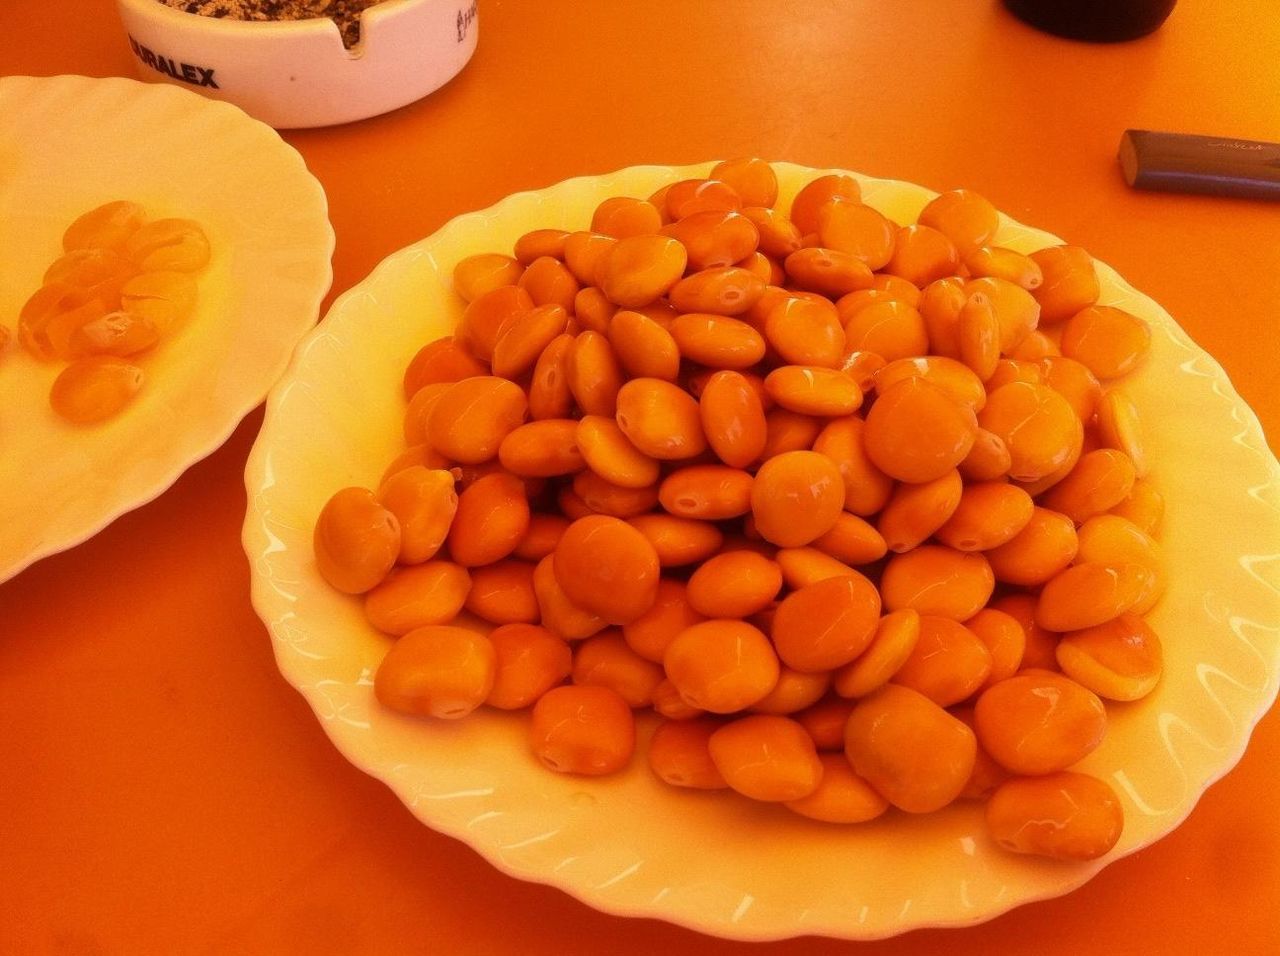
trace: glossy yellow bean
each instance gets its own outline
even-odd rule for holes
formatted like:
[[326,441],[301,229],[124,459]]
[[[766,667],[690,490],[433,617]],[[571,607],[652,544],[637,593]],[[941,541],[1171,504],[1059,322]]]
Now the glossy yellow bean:
[[750,157],[726,160],[716,164],[709,174],[711,180],[717,180],[731,187],[745,206],[755,206],[772,207],[776,201],[778,193],[778,178],[771,165],[763,159]]
[[397,519],[400,530],[399,563],[417,564],[434,557],[445,541],[458,507],[454,476],[448,470],[411,466],[400,470],[386,478],[377,490],[376,500]]
[[726,789],[728,785],[712,760],[709,748],[710,737],[722,725],[714,719],[703,718],[686,720],[666,720],[656,728],[650,740],[648,755],[649,765],[658,778],[673,786],[710,790]]
[[790,218],[801,234],[816,233],[819,228],[819,209],[834,196],[854,202],[861,201],[861,190],[857,180],[850,176],[842,174],[830,174],[816,178],[804,186],[794,197],[790,210]]
[[381,662],[374,677],[374,692],[381,705],[402,713],[446,719],[460,719],[473,711],[485,701],[493,685],[496,671],[496,656],[493,646],[487,637],[464,628],[444,625],[432,625],[416,629],[399,638]]
[[136,202],[120,200],[101,205],[78,216],[65,230],[62,239],[62,249],[69,251],[80,249],[105,249],[119,252],[123,250],[128,240],[146,221],[145,209]]
[[105,355],[78,359],[66,366],[53,382],[49,398],[53,411],[66,421],[79,425],[99,423],[121,412],[135,397],[143,385],[144,377],[142,369],[120,358]]
[[999,845],[1012,852],[1042,856],[1057,860],[1082,861],[1097,859],[1112,849],[1118,841],[1123,828],[1123,810],[1113,790],[1102,780],[1080,773],[1061,772],[1041,777],[1014,778],[1000,785],[988,801],[985,815],[988,832]]
[[1064,569],[1044,584],[1036,609],[1036,621],[1045,628],[1056,631],[1076,630],[1104,623],[1133,608],[1142,597],[1153,573],[1144,565],[1120,562],[1114,566],[1097,562],[1086,562]]
[[635,746],[634,718],[625,701],[611,688],[592,686],[564,686],[550,689],[534,704],[530,726],[530,743],[535,756],[547,767],[555,772],[592,776],[607,775],[621,770],[630,762]]
[[983,747],[1003,766],[1016,774],[1044,774],[1066,769],[1097,748],[1105,735],[1107,720],[1105,707],[1096,695],[1066,676],[1046,671],[1029,671],[1000,681],[983,691],[976,704],[974,718],[977,735]]
[[709,739],[709,751],[716,767],[732,789],[752,799],[773,802],[793,801],[812,794],[821,782],[823,767],[812,741],[801,725],[789,718],[773,715],[755,715],[735,720],[716,730]]
[[966,189],[955,189],[940,194],[929,202],[920,213],[917,221],[923,225],[930,226],[948,236],[957,247],[967,252],[980,248],[988,244],[998,231],[1000,223],[999,214],[989,200],[974,191]]
[[888,503],[880,514],[876,527],[888,550],[898,553],[910,551],[945,526],[957,509],[962,499],[964,484],[958,472],[953,469],[937,479],[916,484],[902,483],[896,487]]
[[683,275],[688,258],[684,246],[674,239],[656,235],[638,235],[617,241],[603,258],[598,268],[599,286],[609,299],[618,306],[631,309],[651,304],[675,285]]
[[699,313],[689,313],[678,316],[672,323],[669,331],[684,358],[712,368],[725,369],[746,369],[758,363],[765,355],[765,340],[760,333],[746,322],[727,316]]
[[751,492],[751,506],[756,528],[763,538],[782,547],[798,547],[815,540],[834,526],[844,504],[844,483],[837,465],[824,455],[813,451],[792,451],[768,459],[757,471]]
[[957,506],[948,520],[935,532],[939,541],[959,551],[987,551],[1008,543],[1028,525],[1034,514],[1034,503],[1030,495],[1020,488],[1003,482],[970,483],[964,488]]
[[685,467],[672,472],[662,482],[659,489],[659,500],[665,510],[679,517],[718,521],[741,516],[751,511],[751,492],[754,479],[749,472],[724,466],[699,465]]
[[375,628],[387,634],[402,635],[424,626],[451,623],[461,611],[471,587],[471,579],[466,569],[449,561],[437,560],[392,570],[379,584],[366,593],[364,603],[365,616]]
[[984,607],[991,596],[995,581],[991,567],[982,553],[957,551],[943,546],[928,545],[891,557],[881,579],[881,592],[885,607],[891,610],[913,608],[921,613],[949,618],[958,621],[967,620]]
[[1057,660],[1064,673],[1100,697],[1111,700],[1132,701],[1140,699],[1150,693],[1159,682],[1163,669],[1163,647],[1155,631],[1137,614],[1125,613],[1106,623],[1064,634],[1056,649]]
[[477,376],[452,383],[435,403],[427,422],[427,434],[430,445],[455,462],[473,464],[484,462],[494,457],[504,438],[524,421],[528,412],[528,401],[523,391],[511,381],[494,376]]
[[641,617],[655,601],[659,572],[658,557],[653,547],[641,533],[621,519],[605,515],[594,515],[575,520],[562,536],[556,546],[554,568],[558,583],[573,603],[613,624],[623,624]]
[[852,255],[864,262],[872,270],[883,269],[892,257],[898,226],[877,210],[860,202],[834,197],[818,208],[818,233],[822,246]]
[[724,714],[737,712],[764,698],[773,688],[779,677],[778,658],[768,638],[753,626],[738,620],[708,620],[685,629],[669,643],[664,653],[663,662],[667,675],[687,703],[702,710]]
[[835,308],[828,302],[802,298],[787,298],[780,301],[770,310],[765,319],[765,335],[768,343],[787,364],[834,368],[838,366],[845,347],[845,335]]
[[765,379],[765,391],[777,404],[790,411],[806,415],[825,416],[850,415],[862,405],[862,393],[852,378],[839,370],[812,366],[783,365],[770,372]]
[[495,681],[484,703],[506,711],[528,707],[568,676],[572,665],[572,654],[567,643],[544,628],[533,624],[515,623],[497,627],[488,636],[495,653]]
[[946,392],[919,378],[911,378],[896,383],[882,391],[866,417],[864,447],[872,463],[887,475],[900,480],[915,483],[932,481],[951,471],[967,456],[974,443],[978,427],[971,408],[957,402]]
[[789,667],[802,672],[821,672],[840,667],[855,659],[868,647],[876,633],[882,601],[874,585],[864,576],[855,572],[845,576],[826,579],[794,591],[780,603],[774,618],[771,634],[778,657]]
[[1096,302],[1101,291],[1092,259],[1086,251],[1078,246],[1061,245],[1049,247],[1030,253],[1030,258],[1042,269],[1043,283],[1032,292],[1041,307],[1041,321],[1046,324],[1059,323]]
[[861,700],[852,711],[846,730],[846,755],[855,773],[866,781],[891,804],[909,813],[930,813],[957,799],[972,773],[977,747],[974,733],[965,724],[922,695],[906,687],[888,684]]
[[352,595],[366,592],[380,583],[394,565],[400,551],[400,527],[395,515],[377,501],[373,492],[365,488],[349,487],[336,492],[326,503],[317,519],[313,535],[313,547],[319,572],[329,584],[338,590]]

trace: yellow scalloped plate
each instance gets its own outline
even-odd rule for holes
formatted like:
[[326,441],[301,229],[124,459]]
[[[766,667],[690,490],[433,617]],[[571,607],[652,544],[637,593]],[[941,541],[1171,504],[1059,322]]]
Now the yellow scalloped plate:
[[198,311],[141,361],[147,378],[144,389],[126,411],[104,424],[83,428],[64,423],[48,406],[49,387],[64,363],[39,363],[13,341],[0,357],[0,582],[37,560],[80,543],[120,515],[151,500],[171,485],[185,469],[220,446],[281,375],[298,340],[314,325],[332,279],[330,260],[334,243],[324,192],[299,155],[271,129],[235,108],[180,89],[127,79],[0,77],[0,322],[14,332],[18,313],[60,251],[62,231],[80,214],[106,201],[129,198],[142,203],[151,217],[180,216],[198,220],[210,236],[214,258],[200,277]]
[[[656,782],[640,753],[627,773],[599,780],[552,775],[537,764],[526,748],[522,716],[482,712],[456,724],[411,719],[380,709],[372,695],[372,675],[390,642],[366,625],[358,602],[328,589],[315,571],[310,548],[312,522],[330,493],[347,484],[372,485],[400,447],[401,371],[418,346],[449,331],[462,311],[449,281],[454,262],[470,253],[510,248],[515,237],[534,227],[583,228],[597,202],[610,195],[646,196],[665,182],[706,173],[707,166],[638,167],[511,196],[487,210],[457,218],[429,238],[395,254],[337,302],[269,398],[266,421],[245,473],[249,499],[243,542],[252,564],[253,603],[270,630],[280,671],[308,700],[333,742],[356,766],[387,783],[423,823],[468,843],[506,873],[560,887],[591,905],[613,913],[661,918],[719,936],[758,940],[813,934],[870,940],[921,927],[975,924],[1020,904],[1069,892],[1107,864],[1166,835],[1186,817],[1205,788],[1238,762],[1255,722],[1275,698],[1280,660],[1280,469],[1264,443],[1256,418],[1235,393],[1222,370],[1154,303],[1101,263],[1102,300],[1142,315],[1155,331],[1150,360],[1127,386],[1147,418],[1150,456],[1169,507],[1163,539],[1171,570],[1170,590],[1149,618],[1164,638],[1167,673],[1157,690],[1140,705],[1114,707],[1106,742],[1081,765],[1111,782],[1122,798],[1127,822],[1119,846],[1099,861],[1068,866],[1004,853],[985,838],[978,805],[962,804],[923,818],[893,813],[871,824],[841,829],[724,794],[679,791]],[[867,201],[899,221],[912,221],[933,193],[914,185],[859,176]],[[998,243],[1028,251],[1060,240],[1005,218]],[[783,208],[802,184],[821,171],[779,163]]]

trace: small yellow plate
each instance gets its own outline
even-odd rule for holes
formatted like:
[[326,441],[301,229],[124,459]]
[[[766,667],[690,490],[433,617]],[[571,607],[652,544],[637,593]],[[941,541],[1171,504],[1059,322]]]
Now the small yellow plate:
[[[332,279],[330,260],[334,243],[324,192],[299,155],[272,130],[234,107],[176,88],[120,79],[0,77],[0,322],[16,335],[0,360],[0,582],[33,562],[86,540],[121,514],[155,498],[187,468],[219,447],[282,374],[299,339],[313,326]],[[65,363],[39,363],[16,343],[17,314],[61,249],[61,233],[79,214],[117,198],[140,201],[151,218],[176,216],[198,220],[209,235],[214,257],[200,277],[198,311],[140,361],[147,379],[136,400],[116,418],[97,426],[70,426],[51,411],[48,388]]]

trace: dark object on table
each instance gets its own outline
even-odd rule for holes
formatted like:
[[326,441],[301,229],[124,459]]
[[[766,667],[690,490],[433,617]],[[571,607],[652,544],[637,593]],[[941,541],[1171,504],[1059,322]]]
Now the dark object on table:
[[1098,42],[1114,42],[1134,39],[1151,33],[1165,21],[1175,6],[1176,0],[1004,0],[1005,6],[1018,17],[1033,26],[1050,33],[1074,39]]
[[1135,130],[1128,130],[1123,134],[1119,150],[1119,159],[1125,181],[1133,188],[1163,191],[1201,193],[1220,196],[1280,200],[1280,144],[1229,138]]

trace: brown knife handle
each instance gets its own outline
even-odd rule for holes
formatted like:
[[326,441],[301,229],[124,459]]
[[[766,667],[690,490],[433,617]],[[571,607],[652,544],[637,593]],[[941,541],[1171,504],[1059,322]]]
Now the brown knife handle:
[[1122,136],[1119,152],[1119,160],[1126,183],[1137,189],[1177,192],[1201,193],[1219,196],[1280,200],[1280,144],[1218,137],[1128,129]]

